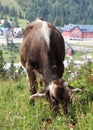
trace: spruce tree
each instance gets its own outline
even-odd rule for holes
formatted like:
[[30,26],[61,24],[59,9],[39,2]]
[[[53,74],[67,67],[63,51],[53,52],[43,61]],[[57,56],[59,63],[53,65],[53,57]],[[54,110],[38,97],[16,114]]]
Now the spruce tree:
[[12,59],[10,68],[9,69],[9,76],[11,79],[15,79],[15,73],[16,67],[14,65],[14,60]]
[[5,71],[4,70],[4,65],[5,63],[4,62],[3,53],[1,49],[0,51],[0,77],[3,76]]

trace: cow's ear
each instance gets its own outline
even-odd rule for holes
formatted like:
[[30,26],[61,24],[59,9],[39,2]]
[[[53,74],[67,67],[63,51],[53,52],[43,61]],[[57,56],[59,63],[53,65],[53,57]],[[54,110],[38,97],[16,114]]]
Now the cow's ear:
[[64,83],[65,81],[62,77],[61,79],[60,77],[59,82]]
[[58,81],[60,82],[62,86],[67,87],[68,87],[68,82],[66,81],[62,78]]
[[63,82],[63,86],[66,87],[68,87],[68,82],[64,81],[66,82]]
[[33,25],[28,25],[23,31],[23,35],[27,34],[29,31],[29,30],[33,28]]

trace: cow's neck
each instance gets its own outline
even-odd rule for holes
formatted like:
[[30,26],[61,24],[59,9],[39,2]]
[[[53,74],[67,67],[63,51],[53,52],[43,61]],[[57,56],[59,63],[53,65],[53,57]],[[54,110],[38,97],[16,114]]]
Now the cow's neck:
[[[40,52],[44,52],[42,53],[41,54],[42,68],[44,79],[46,83],[47,84],[48,84],[53,80],[54,80],[58,79],[57,70],[57,69],[56,65],[51,66],[50,64],[49,56],[48,56],[46,51],[43,51],[44,49]],[[51,64],[56,64],[54,62],[52,63]]]
[[44,69],[44,78],[47,84],[48,84],[53,80],[57,80],[58,78],[58,76],[56,72],[52,72],[52,71],[51,67],[48,67]]

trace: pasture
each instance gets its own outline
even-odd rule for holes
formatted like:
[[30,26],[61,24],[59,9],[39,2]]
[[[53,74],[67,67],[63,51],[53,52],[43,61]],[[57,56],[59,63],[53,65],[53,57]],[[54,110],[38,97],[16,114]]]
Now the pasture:
[[11,63],[12,58],[13,59],[15,63],[20,62],[19,52],[20,44],[18,43],[13,43],[11,46],[11,44],[6,46],[2,46],[3,50],[3,55],[5,63],[6,62]]
[[[69,113],[67,118],[67,116],[63,114],[63,111],[61,107],[60,110],[61,114],[56,117],[55,114],[50,111],[48,101],[45,99],[40,99],[36,100],[35,105],[34,107],[31,107],[29,103],[29,97],[30,95],[27,81],[25,75],[18,75],[18,79],[12,80],[7,77],[0,77],[0,130],[93,130],[93,63],[89,62],[89,63],[82,66],[78,69],[74,68],[72,64],[68,67],[70,68],[65,69],[65,72],[63,76],[69,83],[71,85],[75,87],[82,88],[82,91],[77,93],[72,94],[71,97],[72,99],[69,105]],[[5,62],[11,62],[11,56],[15,56],[17,58],[13,58],[15,63],[16,62],[20,62],[19,55],[19,48],[20,44],[18,44],[18,49],[17,47],[15,51],[12,50],[11,52],[11,47],[4,46],[4,49],[3,54]],[[70,75],[69,70],[73,72],[77,71],[77,76],[75,77],[71,80],[69,80]],[[79,59],[79,57],[83,54],[77,53],[76,52],[73,58],[75,59]],[[38,87],[41,88],[39,83]]]
[[[82,68],[78,70],[78,75],[73,80],[69,81],[69,84],[76,87],[81,88],[85,88],[80,92],[72,94],[72,101],[69,105],[69,113],[67,118],[67,116],[63,114],[63,110],[61,108],[60,110],[61,114],[56,117],[50,110],[49,108],[49,104],[46,99],[40,99],[36,100],[35,105],[34,107],[31,107],[29,103],[29,95],[30,97],[27,81],[25,76],[20,75],[18,80],[13,80],[2,78],[0,78],[0,129],[3,130],[51,130],[92,130],[93,128],[93,65],[92,63],[88,63],[88,64],[81,67]],[[69,70],[65,70],[64,78],[67,80],[69,76],[68,71]],[[38,85],[38,86],[40,90],[40,85]]]

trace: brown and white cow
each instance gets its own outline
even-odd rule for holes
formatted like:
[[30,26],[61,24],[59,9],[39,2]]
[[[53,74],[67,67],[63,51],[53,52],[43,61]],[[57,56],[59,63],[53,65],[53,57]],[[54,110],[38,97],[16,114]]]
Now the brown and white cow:
[[[23,42],[20,49],[20,57],[22,65],[26,68],[29,80],[30,86],[30,94],[32,95],[36,93],[37,92],[37,88],[36,73],[35,73],[36,71],[40,73],[42,76],[45,83],[45,87],[47,91],[47,87],[51,83],[53,83],[57,88],[57,84],[60,84],[59,80],[62,76],[64,71],[64,67],[63,63],[65,56],[65,46],[63,38],[60,32],[51,24],[47,22],[40,18],[37,18],[37,19],[29,24],[26,28],[23,33]],[[53,86],[51,84],[50,91],[52,88],[55,94],[55,87],[51,87]],[[65,92],[59,88],[62,93],[63,96]],[[33,99],[33,96],[30,98]],[[32,102],[34,101],[32,100],[31,100]]]

